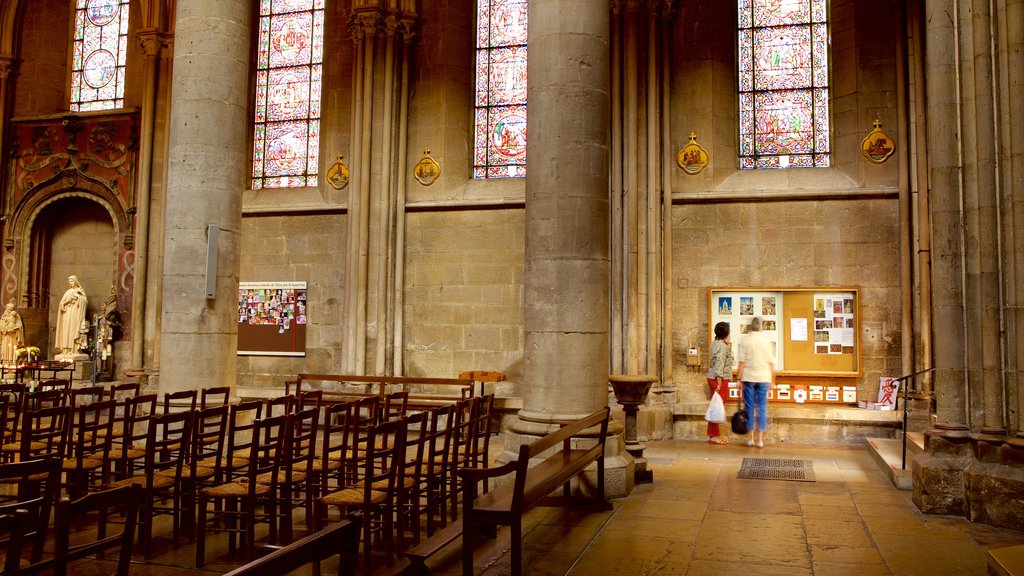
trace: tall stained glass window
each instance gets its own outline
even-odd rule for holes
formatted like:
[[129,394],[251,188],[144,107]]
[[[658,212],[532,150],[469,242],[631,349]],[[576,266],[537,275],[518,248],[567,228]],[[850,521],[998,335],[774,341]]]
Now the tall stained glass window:
[[478,0],[474,156],[474,178],[525,177],[527,113],[527,0]]
[[258,39],[252,188],[316,186],[318,174],[324,17],[324,0],[261,0]]
[[758,168],[812,167],[829,166],[829,92],[827,0],[738,0],[739,44],[739,67],[740,167],[745,169]]
[[125,67],[129,18],[129,0],[77,0],[75,15],[75,32],[72,56],[72,74],[70,107],[71,111],[83,111],[121,108],[124,104]]

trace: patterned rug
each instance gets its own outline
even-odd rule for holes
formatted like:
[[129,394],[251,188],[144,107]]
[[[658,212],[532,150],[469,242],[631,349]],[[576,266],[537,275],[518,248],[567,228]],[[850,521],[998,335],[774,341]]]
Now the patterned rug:
[[746,479],[779,480],[815,482],[812,460],[807,460],[776,458],[757,458],[749,457],[743,459],[737,478]]

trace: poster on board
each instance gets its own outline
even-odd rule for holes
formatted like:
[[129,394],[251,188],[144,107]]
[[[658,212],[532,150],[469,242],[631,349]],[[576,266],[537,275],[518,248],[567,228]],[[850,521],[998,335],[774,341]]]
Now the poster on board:
[[307,286],[305,282],[241,282],[239,288],[238,315],[238,355],[293,356],[306,356],[307,301]]

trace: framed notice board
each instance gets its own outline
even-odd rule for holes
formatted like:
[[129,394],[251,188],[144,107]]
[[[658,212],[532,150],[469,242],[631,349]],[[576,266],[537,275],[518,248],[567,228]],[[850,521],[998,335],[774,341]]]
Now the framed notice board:
[[307,286],[305,282],[241,282],[239,289],[238,322],[238,355],[305,356],[307,319]]
[[[714,339],[714,325],[726,321],[730,326],[731,340],[735,355],[738,342],[748,333],[750,320],[757,315],[762,321],[761,333],[772,343],[776,361],[777,385],[771,396],[775,401],[856,403],[856,378],[861,375],[860,316],[859,290],[854,287],[802,287],[780,288],[758,287],[709,288],[709,342]],[[729,398],[737,398],[739,385],[731,382]]]

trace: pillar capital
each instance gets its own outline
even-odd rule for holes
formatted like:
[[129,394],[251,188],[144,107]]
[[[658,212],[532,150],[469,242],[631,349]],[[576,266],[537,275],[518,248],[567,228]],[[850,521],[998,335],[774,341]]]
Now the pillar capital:
[[144,58],[148,61],[159,55],[160,51],[168,46],[169,42],[164,32],[155,28],[145,28],[139,30],[136,34],[138,43]]
[[380,30],[384,25],[384,17],[377,8],[370,9],[355,9],[350,21],[349,26],[354,41],[358,41],[366,38],[373,38]]
[[8,55],[0,55],[0,80],[6,80],[16,67],[17,63],[16,59]]

